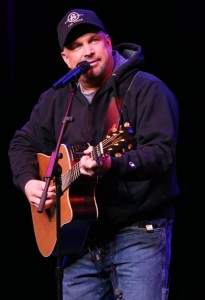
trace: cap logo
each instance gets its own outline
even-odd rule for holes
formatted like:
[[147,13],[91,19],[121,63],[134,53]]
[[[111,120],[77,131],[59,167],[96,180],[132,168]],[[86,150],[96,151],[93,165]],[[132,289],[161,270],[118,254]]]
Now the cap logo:
[[69,23],[68,26],[69,27],[73,25],[73,23],[79,22],[84,20],[81,18],[80,18],[82,15],[78,13],[74,12],[73,12],[69,14],[65,23],[65,24]]

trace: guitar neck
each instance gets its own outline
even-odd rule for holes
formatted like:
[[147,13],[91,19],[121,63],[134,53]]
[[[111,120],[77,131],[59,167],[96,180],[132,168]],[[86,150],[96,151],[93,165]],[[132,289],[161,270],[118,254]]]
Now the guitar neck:
[[69,171],[62,175],[62,192],[65,192],[74,181],[79,177],[81,173],[80,172],[80,162],[77,162]]
[[[81,173],[80,172],[80,162],[79,160],[70,170],[63,175],[62,176],[62,192],[66,191],[75,180],[79,177]],[[100,143],[95,147],[93,147],[93,152],[92,150],[91,156],[93,159],[97,161],[99,157],[103,154],[102,143]],[[81,152],[81,157],[83,154],[83,152]],[[80,161],[80,156],[78,156],[78,158]]]
[[[91,156],[96,162],[104,155],[108,154],[112,155],[113,154],[118,150],[125,151],[122,148],[123,144],[125,147],[126,143],[126,138],[130,141],[132,134],[133,136],[133,132],[130,126],[128,126],[120,130],[116,130],[107,134],[106,138],[97,145],[98,146],[93,147],[93,152],[92,150]],[[87,148],[89,144],[84,144],[83,146],[81,145],[77,145],[76,144],[75,149],[77,149],[77,158],[76,156],[74,152],[75,152],[73,146],[69,147],[70,151],[71,151],[72,157],[71,158],[72,162],[77,160],[77,163],[67,172],[63,175],[62,176],[62,192],[63,192],[70,187],[69,186],[80,176],[80,159],[83,155],[83,151]],[[130,143],[128,147],[130,150],[132,146]],[[118,153],[119,154],[118,156],[122,154]]]

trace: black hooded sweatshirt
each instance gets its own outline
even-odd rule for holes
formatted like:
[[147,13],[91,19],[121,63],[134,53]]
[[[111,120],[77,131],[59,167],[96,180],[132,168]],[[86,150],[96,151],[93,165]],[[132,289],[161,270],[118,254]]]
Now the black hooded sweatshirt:
[[[179,194],[176,172],[176,147],[178,131],[179,114],[177,101],[174,94],[170,90],[159,78],[143,70],[143,54],[139,45],[128,43],[124,43],[113,48],[113,54],[115,61],[115,67],[112,75],[107,81],[96,93],[91,103],[82,94],[79,87],[77,87],[70,109],[70,114],[74,121],[68,123],[61,141],[66,147],[88,143],[95,146],[105,139],[105,117],[111,98],[116,97],[122,99],[121,124],[129,123],[133,131],[134,138],[132,142],[133,147],[118,158],[113,153],[111,169],[104,175],[98,177],[94,190],[94,196],[98,217],[94,225],[96,229],[98,224],[104,223],[109,228],[120,228],[140,220],[163,217],[174,218],[174,202]],[[30,119],[21,129],[16,131],[10,144],[9,157],[15,185],[23,191],[27,181],[35,178],[39,180],[37,153],[42,153],[49,156],[56,147],[70,96],[70,87],[68,85],[59,89],[50,88],[41,95],[31,114]],[[69,193],[70,188],[64,192]],[[81,189],[80,184],[77,188]]]

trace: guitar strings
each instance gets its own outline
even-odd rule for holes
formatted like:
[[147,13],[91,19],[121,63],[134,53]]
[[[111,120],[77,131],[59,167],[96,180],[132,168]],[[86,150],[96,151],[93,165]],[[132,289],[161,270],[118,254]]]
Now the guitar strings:
[[[61,176],[62,184],[62,192],[64,192],[80,175],[80,162],[77,162],[71,169]],[[121,140],[122,140],[121,138],[122,132],[116,133],[116,131],[113,135],[109,136],[95,147],[96,151],[98,154],[99,157],[102,153],[103,155],[101,148],[106,149],[111,146],[112,146]],[[103,147],[100,146],[103,145]],[[112,144],[111,142],[112,140]],[[114,140],[114,144],[113,142]]]

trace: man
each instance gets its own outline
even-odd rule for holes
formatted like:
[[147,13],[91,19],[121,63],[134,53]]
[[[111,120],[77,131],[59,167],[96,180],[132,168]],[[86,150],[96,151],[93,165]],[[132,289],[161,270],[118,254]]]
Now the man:
[[[179,115],[177,102],[172,92],[162,81],[153,75],[142,70],[143,64],[143,55],[140,45],[125,43],[112,47],[111,39],[99,17],[93,11],[81,9],[72,9],[62,18],[57,28],[62,57],[70,70],[64,78],[41,95],[38,102],[32,111],[30,119],[21,129],[16,131],[10,145],[9,156],[15,185],[25,193],[34,214],[42,205],[42,199],[44,195],[43,211],[47,212],[54,208],[57,197],[57,172],[53,184],[45,179],[53,179],[50,173],[42,172],[41,165],[42,156],[47,155],[51,158],[60,139],[64,159],[67,154],[69,162],[66,167],[58,160],[62,168],[62,185],[61,214],[65,213],[66,207],[62,199],[66,198],[71,210],[69,220],[62,225],[62,246],[63,257],[63,300],[77,299],[102,300],[116,298],[126,300],[151,300],[168,299],[172,228],[174,219],[174,202],[179,194],[176,172],[176,149]],[[84,235],[79,234],[80,228],[85,222]],[[65,234],[67,225],[72,229],[68,235]],[[49,242],[49,231],[45,234],[47,239],[46,246]],[[79,240],[83,236],[82,248],[74,245],[82,244]],[[51,250],[48,255],[57,254]]]

